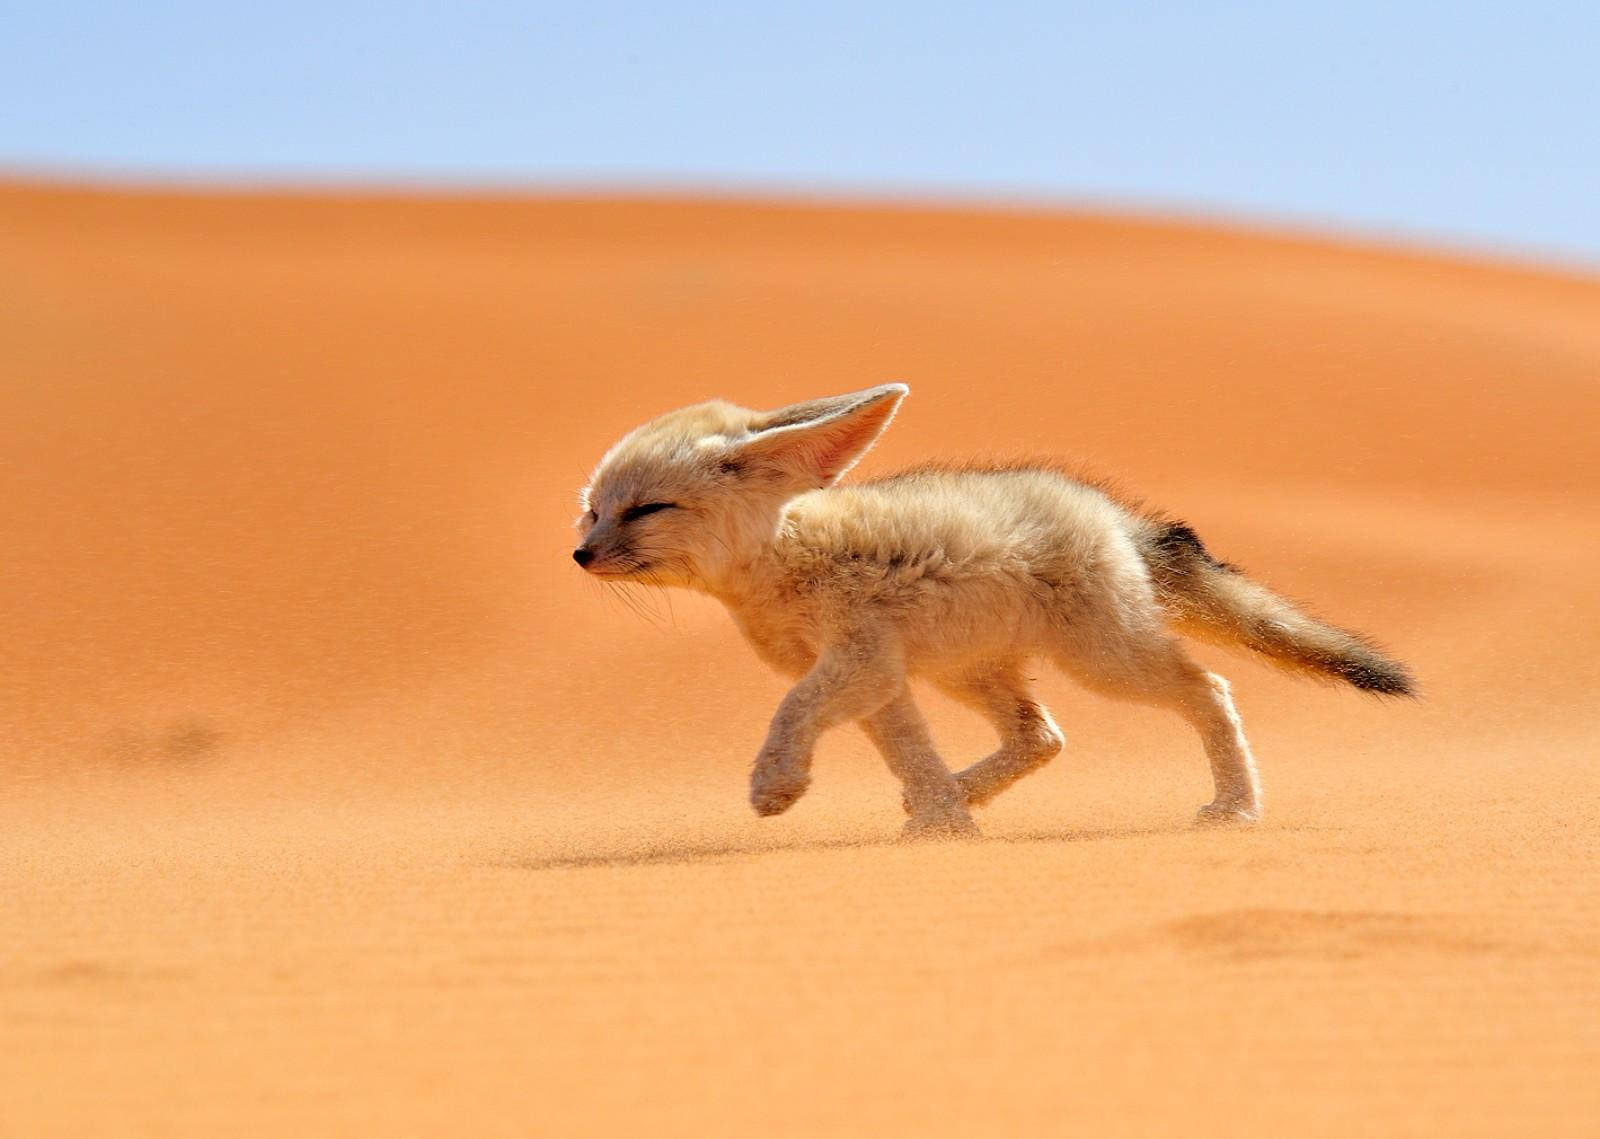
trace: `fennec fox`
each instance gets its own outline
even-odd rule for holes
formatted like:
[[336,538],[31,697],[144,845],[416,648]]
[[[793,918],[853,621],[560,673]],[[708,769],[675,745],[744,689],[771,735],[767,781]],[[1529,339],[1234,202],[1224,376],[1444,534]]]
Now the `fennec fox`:
[[[822,732],[849,721],[860,722],[903,787],[907,835],[976,833],[969,813],[1059,752],[1064,737],[1025,679],[1030,659],[1045,657],[1092,691],[1172,709],[1197,729],[1211,765],[1215,798],[1198,813],[1201,822],[1252,822],[1262,811],[1257,771],[1225,681],[1189,659],[1173,631],[1255,651],[1288,668],[1389,696],[1412,693],[1408,673],[1357,635],[1318,622],[1211,555],[1188,525],[1125,505],[1101,489],[1043,465],[923,466],[853,486],[835,485],[884,430],[909,389],[892,384],[762,413],[716,400],[668,413],[630,432],[603,457],[582,494],[576,563],[598,578],[690,588],[719,598],[763,661],[797,681],[780,704],[752,770],[750,801],[761,816],[781,813],[806,791],[814,746]],[[1001,738],[996,752],[953,775],[939,758],[907,684],[919,676],[991,719]]]

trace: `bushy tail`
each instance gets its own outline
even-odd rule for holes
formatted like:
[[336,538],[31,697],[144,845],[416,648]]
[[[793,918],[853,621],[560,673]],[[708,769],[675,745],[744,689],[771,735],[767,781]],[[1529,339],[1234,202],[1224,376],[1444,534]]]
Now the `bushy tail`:
[[1360,635],[1315,620],[1284,599],[1248,579],[1238,568],[1214,559],[1191,527],[1181,522],[1148,521],[1136,538],[1153,578],[1161,604],[1179,632],[1228,647],[1244,647],[1264,655],[1282,668],[1328,680],[1346,682],[1361,690],[1381,695],[1414,696],[1414,682],[1404,666],[1384,656],[1374,645]]

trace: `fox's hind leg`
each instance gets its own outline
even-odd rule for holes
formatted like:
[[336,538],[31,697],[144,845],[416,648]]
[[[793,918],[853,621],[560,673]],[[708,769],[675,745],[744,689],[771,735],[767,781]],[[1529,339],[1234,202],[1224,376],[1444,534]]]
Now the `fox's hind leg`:
[[970,817],[964,792],[938,756],[923,718],[909,692],[903,688],[897,696],[861,723],[882,754],[892,773],[902,782],[906,809],[910,817],[905,826],[905,837],[975,835],[979,832]]
[[1226,681],[1193,661],[1173,637],[1154,632],[1113,645],[1101,643],[1092,647],[1066,646],[1058,659],[1063,669],[1085,686],[1106,695],[1172,709],[1184,717],[1199,733],[1209,760],[1214,784],[1214,800],[1199,810],[1198,823],[1255,822],[1261,817],[1261,795],[1256,767]]
[[1065,739],[1046,708],[1033,699],[1019,666],[1013,662],[997,663],[937,678],[936,683],[944,693],[984,714],[1000,734],[1000,748],[955,775],[970,805],[981,806],[1024,776],[1044,765],[1062,750]]

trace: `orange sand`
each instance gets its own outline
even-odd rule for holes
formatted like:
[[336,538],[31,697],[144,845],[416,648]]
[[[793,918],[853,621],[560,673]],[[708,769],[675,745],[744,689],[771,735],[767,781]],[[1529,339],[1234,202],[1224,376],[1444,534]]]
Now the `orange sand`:
[[[1591,1135],[1600,1131],[1600,780],[1597,769],[1600,601],[1600,281],[1534,270],[1216,229],[1073,216],[697,203],[197,196],[0,188],[0,898],[0,1135],[650,1135],[1290,1134]],[[1044,684],[1070,742],[1063,756],[982,814],[986,843],[899,847],[896,790],[858,733],[826,741],[811,794],[783,819],[759,822],[743,806],[745,772],[779,692],[713,605],[675,594],[642,620],[568,561],[574,491],[606,444],[646,415],[716,393],[757,405],[905,380],[914,392],[867,471],[929,457],[1047,452],[1082,459],[1192,522],[1221,555],[1385,643],[1418,671],[1427,700],[1387,706],[1201,649],[1232,681],[1265,777],[1270,821],[1248,833],[1188,829],[1208,782],[1196,741],[1176,719]],[[930,712],[953,762],[989,746],[983,726],[930,697]]]

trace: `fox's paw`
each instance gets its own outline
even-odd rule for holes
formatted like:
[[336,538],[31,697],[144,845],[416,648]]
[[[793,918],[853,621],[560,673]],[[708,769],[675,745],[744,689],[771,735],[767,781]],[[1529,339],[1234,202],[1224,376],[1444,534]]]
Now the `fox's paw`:
[[808,774],[789,768],[763,765],[756,768],[751,779],[750,801],[757,814],[766,817],[783,813],[805,793],[810,781]]
[[1195,820],[1195,826],[1206,827],[1250,825],[1259,822],[1263,814],[1258,803],[1218,800],[1199,808]]
[[964,811],[935,814],[916,814],[907,819],[901,831],[901,841],[939,841],[981,838],[981,833],[972,819]]

